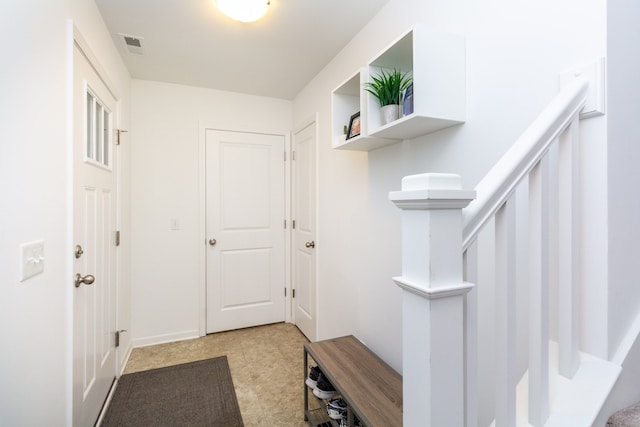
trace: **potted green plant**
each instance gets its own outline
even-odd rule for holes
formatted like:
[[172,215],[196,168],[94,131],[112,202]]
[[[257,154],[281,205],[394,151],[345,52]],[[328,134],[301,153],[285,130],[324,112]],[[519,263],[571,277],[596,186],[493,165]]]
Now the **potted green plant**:
[[377,76],[371,76],[372,81],[364,84],[366,91],[370,93],[379,101],[381,109],[381,114],[383,125],[399,118],[399,105],[401,101],[401,97],[403,92],[412,81],[412,77],[408,76],[408,72],[403,73],[396,69],[387,72],[383,68]]

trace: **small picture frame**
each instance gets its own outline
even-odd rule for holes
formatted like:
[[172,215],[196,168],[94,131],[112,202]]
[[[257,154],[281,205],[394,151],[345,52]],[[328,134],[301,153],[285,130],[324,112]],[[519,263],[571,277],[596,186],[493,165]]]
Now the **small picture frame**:
[[347,136],[346,138],[347,140],[356,136],[360,135],[361,132],[360,113],[359,111],[351,116],[349,123],[347,132]]

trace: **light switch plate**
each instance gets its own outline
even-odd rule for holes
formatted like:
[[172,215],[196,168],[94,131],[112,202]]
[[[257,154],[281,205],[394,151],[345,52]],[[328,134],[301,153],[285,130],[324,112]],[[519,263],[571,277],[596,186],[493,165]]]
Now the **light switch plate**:
[[44,271],[44,263],[45,259],[44,254],[44,241],[43,240],[25,243],[20,246],[20,282],[24,281]]
[[606,67],[605,58],[600,58],[592,62],[579,66],[565,72],[560,75],[560,86],[563,87],[577,77],[582,77],[588,80],[589,84],[586,102],[584,107],[580,113],[581,119],[603,115],[605,114],[605,89],[606,85],[605,76]]

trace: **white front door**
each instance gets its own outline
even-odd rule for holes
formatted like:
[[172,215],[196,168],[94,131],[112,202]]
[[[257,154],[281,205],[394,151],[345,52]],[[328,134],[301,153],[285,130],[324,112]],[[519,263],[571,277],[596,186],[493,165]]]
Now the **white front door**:
[[206,162],[206,241],[207,333],[285,321],[285,191],[284,136],[253,133],[207,130],[205,140]]
[[116,371],[115,343],[116,313],[116,260],[115,245],[116,217],[116,174],[113,136],[116,125],[116,100],[80,50],[74,46],[74,59],[73,120],[74,124],[73,181],[74,218],[73,235],[76,250],[73,256],[75,277],[71,278],[69,285],[74,287],[73,338],[73,425],[78,426],[94,425],[115,377]]
[[293,241],[294,271],[294,277],[293,286],[295,290],[294,309],[295,323],[308,339],[314,341],[316,337],[316,205],[316,123],[314,122],[294,134],[293,143],[295,158],[293,162],[293,217],[295,224]]

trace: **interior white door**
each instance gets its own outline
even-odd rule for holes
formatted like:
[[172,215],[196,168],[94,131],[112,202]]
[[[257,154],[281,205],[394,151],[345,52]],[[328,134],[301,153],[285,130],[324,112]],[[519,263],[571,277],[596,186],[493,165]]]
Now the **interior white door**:
[[293,145],[295,156],[293,163],[293,217],[295,221],[293,250],[294,256],[294,272],[293,286],[295,290],[295,297],[293,301],[295,322],[298,327],[309,340],[314,341],[316,336],[316,211],[316,123],[314,122],[294,134]]
[[285,191],[284,136],[253,133],[207,130],[205,138],[206,164],[207,296],[207,333],[285,321]]
[[76,276],[70,280],[69,286],[74,286],[73,341],[73,425],[78,426],[94,425],[116,375],[115,338],[116,318],[116,248],[115,244],[117,187],[113,134],[116,127],[116,100],[76,45],[74,49],[74,116],[73,192],[74,208],[74,241],[77,246],[73,257]]

